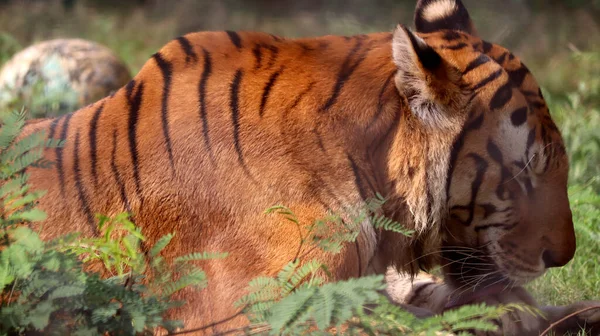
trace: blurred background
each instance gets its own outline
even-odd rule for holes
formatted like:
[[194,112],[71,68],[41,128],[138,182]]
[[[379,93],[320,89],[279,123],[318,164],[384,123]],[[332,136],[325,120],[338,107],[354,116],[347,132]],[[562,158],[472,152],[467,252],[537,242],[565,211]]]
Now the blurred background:
[[[530,68],[542,87],[552,115],[563,133],[570,158],[570,192],[577,229],[579,261],[556,270],[531,286],[540,301],[551,303],[597,298],[600,285],[600,257],[589,260],[590,256],[600,256],[600,139],[600,0],[463,0],[481,36],[488,41],[500,44],[511,50]],[[127,0],[0,0],[0,67],[17,52],[34,43],[55,38],[82,38],[108,46],[124,63],[134,76],[147,59],[169,40],[188,32],[203,30],[256,30],[289,37],[301,37],[328,34],[348,35],[380,31],[391,31],[398,21],[411,26],[415,0]]]

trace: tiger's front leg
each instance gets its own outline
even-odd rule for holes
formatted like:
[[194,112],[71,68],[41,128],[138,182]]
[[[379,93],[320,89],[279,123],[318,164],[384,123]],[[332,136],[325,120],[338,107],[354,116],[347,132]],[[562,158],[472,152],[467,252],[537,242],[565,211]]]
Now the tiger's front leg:
[[[219,218],[213,218],[213,222],[227,222],[227,225],[221,225],[218,230],[204,232],[204,237],[198,233],[194,225],[178,227],[178,234],[172,242],[176,247],[189,246],[200,246],[209,251],[222,251],[229,252],[227,258],[203,261],[201,267],[206,273],[208,281],[207,287],[201,290],[184,289],[173,298],[177,300],[185,300],[187,305],[171,311],[171,318],[182,320],[187,331],[196,329],[191,335],[209,335],[225,333],[247,326],[249,322],[241,306],[235,304],[242,296],[248,293],[248,285],[251,280],[260,276],[275,277],[289,263],[297,259],[302,264],[314,259],[327,266],[330,277],[324,276],[329,281],[337,281],[359,276],[366,269],[372,248],[372,241],[367,237],[368,233],[361,231],[355,243],[345,244],[341,251],[335,254],[322,250],[310,241],[309,224],[318,219],[326,218],[327,210],[321,204],[305,202],[288,202],[286,205],[293,210],[295,217],[300,225],[295,225],[284,216],[274,213],[266,214],[262,212],[244,216],[225,216],[219,212]],[[174,258],[177,251],[172,251]],[[164,252],[170,253],[171,249]]]
[[443,280],[427,273],[421,273],[414,277],[398,273],[392,268],[388,268],[386,275],[387,288],[386,293],[391,300],[421,318],[441,314],[445,311],[466,304],[484,303],[492,305],[515,303],[522,303],[537,308],[542,312],[543,316],[533,315],[527,312],[516,310],[504,315],[497,323],[499,329],[495,332],[477,332],[476,335],[538,335],[550,328],[555,335],[576,334],[584,329],[587,335],[600,335],[600,301],[584,301],[562,306],[539,306],[533,297],[522,287],[511,288],[497,293],[475,297],[470,300],[461,302],[456,297],[464,293],[459,289],[455,289],[443,282]]

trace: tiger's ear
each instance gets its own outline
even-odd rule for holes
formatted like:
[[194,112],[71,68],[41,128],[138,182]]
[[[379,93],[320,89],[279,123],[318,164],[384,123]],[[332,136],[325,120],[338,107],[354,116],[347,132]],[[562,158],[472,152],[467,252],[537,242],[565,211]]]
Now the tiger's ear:
[[421,38],[402,25],[398,25],[393,34],[392,45],[392,56],[397,69],[395,80],[396,87],[407,100],[412,113],[424,122],[423,123],[432,127],[439,127],[443,128],[453,123],[451,111],[456,111],[460,101],[461,94],[457,84],[460,78],[458,70],[448,65],[436,51]]
[[416,31],[420,33],[430,33],[445,29],[462,31],[474,36],[478,35],[467,10],[461,0],[419,0],[416,6],[414,20]]

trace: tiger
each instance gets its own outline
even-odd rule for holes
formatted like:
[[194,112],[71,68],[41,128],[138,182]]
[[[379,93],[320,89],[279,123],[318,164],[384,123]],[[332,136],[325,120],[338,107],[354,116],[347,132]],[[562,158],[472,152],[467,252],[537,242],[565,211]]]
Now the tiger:
[[[44,41],[31,45],[14,55],[0,70],[0,106],[12,107],[14,100],[19,100],[27,106],[32,108],[31,115],[38,117],[44,116],[48,117],[66,113],[85,106],[103,98],[128,83],[132,77],[126,64],[109,48],[94,42],[82,39],[66,39],[62,38]],[[50,101],[36,102],[40,93],[46,95]],[[54,100],[58,101],[58,107],[54,106]],[[36,85],[40,85],[41,89],[37,90]]]
[[[444,274],[442,278],[429,273],[421,272],[414,276],[400,273],[390,267],[384,275],[388,286],[384,292],[391,302],[406,308],[418,317],[424,318],[434,316],[459,307],[465,304],[471,304],[484,303],[488,305],[509,304],[521,304],[538,310],[526,309],[513,309],[499,318],[491,321],[497,326],[497,331],[474,331],[474,335],[497,336],[503,335],[512,336],[532,336],[539,335],[547,330],[552,331],[553,335],[578,335],[582,330],[587,335],[600,335],[600,302],[588,301],[583,301],[561,306],[541,306],[527,290],[520,286],[509,286],[499,292],[471,291],[467,288],[454,288],[442,279],[453,275]],[[589,307],[599,308],[582,311]]]
[[301,224],[338,212],[344,221],[379,193],[385,197],[382,213],[414,232],[410,235],[376,228],[368,218],[361,222],[357,239],[333,255],[317,248],[306,251],[304,260],[317,259],[327,266],[331,282],[385,272],[390,268],[413,275],[441,264],[446,272],[458,275],[447,280],[449,285],[491,295],[508,286],[520,286],[542,275],[547,268],[563,266],[573,258],[576,242],[567,191],[568,160],[561,134],[551,117],[538,83],[525,65],[509,50],[480,38],[461,0],[418,0],[415,10],[413,30],[400,23],[392,31],[349,36],[327,36],[291,39],[260,32],[213,31],[192,33],[175,38],[154,54],[128,84],[111,95],[68,115],[28,123],[22,135],[45,130],[49,138],[66,140],[64,147],[44,151],[44,158],[56,163],[50,171],[34,167],[27,170],[33,188],[48,191],[38,206],[49,214],[40,233],[44,240],[76,230],[86,235],[98,235],[93,214],[115,215],[126,210],[148,238],[149,247],[166,233],[178,233],[163,255],[167,260],[197,250],[227,252],[229,257],[200,263],[210,282],[202,291],[185,290],[173,297],[188,302],[170,314],[198,334],[213,334],[243,327],[249,321],[233,303],[247,292],[247,283],[256,276],[273,276],[296,256],[299,241],[308,229],[282,224],[282,219],[263,210],[280,203],[292,210]]

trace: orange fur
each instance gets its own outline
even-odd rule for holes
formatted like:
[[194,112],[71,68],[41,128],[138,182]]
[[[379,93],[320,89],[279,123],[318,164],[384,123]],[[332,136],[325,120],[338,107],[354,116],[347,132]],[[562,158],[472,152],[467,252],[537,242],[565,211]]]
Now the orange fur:
[[[128,210],[152,243],[170,231],[178,234],[164,254],[168,258],[198,250],[230,252],[227,259],[200,263],[209,276],[208,288],[200,292],[185,291],[177,298],[185,298],[189,304],[173,313],[192,329],[236,314],[232,303],[242,295],[249,280],[260,275],[273,275],[296,255],[299,239],[296,228],[262,211],[279,202],[291,208],[305,224],[322,217],[330,210],[337,212],[362,204],[377,191],[390,198],[384,213],[417,231],[411,238],[388,232],[377,232],[366,222],[357,241],[335,256],[314,250],[309,254],[327,264],[335,280],[384,271],[389,265],[413,273],[439,262],[441,246],[461,245],[475,248],[489,239],[497,249],[506,247],[508,258],[494,260],[512,282],[540,275],[539,271],[522,275],[514,269],[538,267],[544,254],[558,265],[569,261],[574,250],[573,231],[566,192],[567,161],[561,150],[546,153],[551,164],[536,177],[525,169],[543,195],[523,192],[520,180],[508,180],[502,164],[496,163],[486,147],[491,140],[507,160],[526,156],[509,143],[519,138],[503,127],[516,109],[529,106],[526,123],[513,131],[533,130],[535,149],[551,140],[560,150],[562,143],[532,76],[512,54],[506,54],[503,62],[490,59],[505,51],[465,32],[444,30],[415,34],[399,26],[395,32],[344,37],[334,36],[292,40],[254,32],[206,32],[189,34],[164,46],[142,69],[131,83],[113,95],[69,115],[29,124],[23,134],[47,129],[53,137],[67,139],[65,148],[46,151],[45,157],[58,163],[52,171],[28,169],[33,187],[49,191],[39,204],[49,215],[42,234],[45,239],[74,231],[95,234],[89,217],[96,213],[111,215]],[[520,223],[514,230],[508,228],[476,229],[478,224],[486,224],[483,204],[511,204],[518,210],[495,224]],[[466,224],[465,205],[473,199],[470,187],[475,181],[472,152],[489,165],[470,213],[473,221]],[[507,82],[513,95],[497,109],[490,106],[494,96]],[[241,315],[207,331],[211,333],[242,325],[246,320]],[[514,196],[510,202],[499,198],[495,192],[502,183]],[[525,73],[523,83],[510,82],[509,71],[516,69]],[[427,48],[431,48],[442,61],[426,63]],[[531,256],[530,267],[517,260],[523,252]],[[484,79],[498,70],[501,75],[477,88]],[[546,214],[540,203],[553,202],[553,212]],[[466,72],[477,58],[486,60],[485,64]],[[506,169],[515,176],[519,170],[506,161]],[[472,125],[482,117],[479,129]]]

